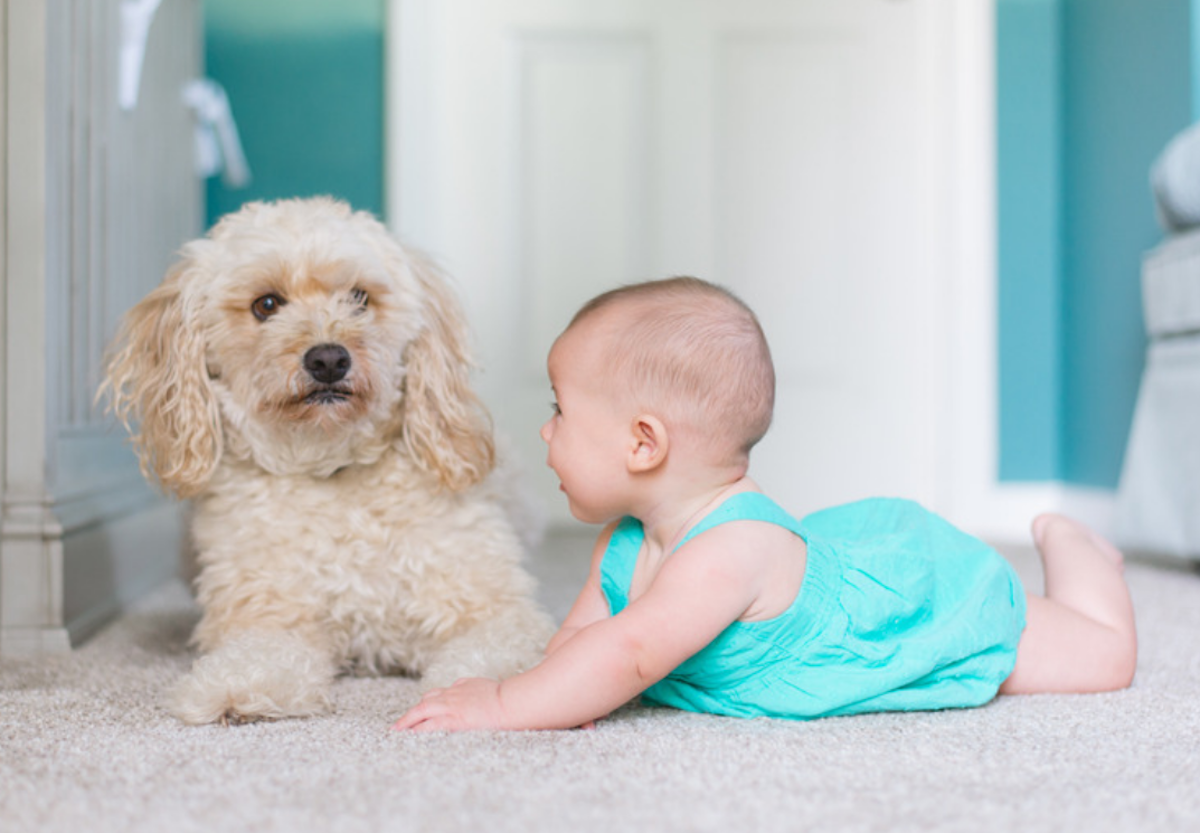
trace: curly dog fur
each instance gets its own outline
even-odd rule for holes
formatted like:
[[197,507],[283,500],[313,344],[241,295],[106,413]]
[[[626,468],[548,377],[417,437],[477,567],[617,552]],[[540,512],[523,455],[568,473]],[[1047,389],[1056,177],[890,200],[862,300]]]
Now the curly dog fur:
[[426,686],[443,686],[462,676],[508,676],[538,661],[553,624],[533,601],[534,583],[520,564],[525,550],[511,484],[497,468],[490,419],[469,385],[470,363],[463,315],[443,276],[426,259],[401,247],[375,218],[328,198],[251,204],[221,220],[205,238],[189,243],[163,282],[127,314],[113,347],[102,393],[131,432],[144,474],[167,491],[195,502],[192,529],[199,569],[195,590],[203,613],[193,638],[202,654],[171,697],[171,710],[187,723],[238,722],[318,714],[331,708],[330,683],[339,672],[419,674]]

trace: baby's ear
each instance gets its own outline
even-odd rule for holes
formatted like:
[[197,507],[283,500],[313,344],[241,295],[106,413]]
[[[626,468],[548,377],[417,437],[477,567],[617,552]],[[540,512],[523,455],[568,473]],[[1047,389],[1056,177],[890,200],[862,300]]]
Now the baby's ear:
[[130,432],[143,474],[180,498],[190,497],[203,489],[220,459],[222,434],[219,408],[208,378],[203,335],[197,320],[197,304],[189,296],[193,283],[204,278],[193,258],[186,258],[170,271],[162,283],[126,314],[110,350],[106,374],[96,398],[108,397],[110,408]]
[[632,420],[627,467],[630,473],[641,473],[654,470],[665,462],[669,449],[669,439],[665,425],[659,418],[649,414],[640,414]]

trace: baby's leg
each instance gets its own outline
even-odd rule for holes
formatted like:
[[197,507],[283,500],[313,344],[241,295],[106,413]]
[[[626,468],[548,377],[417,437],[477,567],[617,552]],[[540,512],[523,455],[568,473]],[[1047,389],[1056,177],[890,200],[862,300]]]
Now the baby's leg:
[[1123,557],[1113,545],[1080,523],[1058,514],[1041,515],[1033,522],[1033,533],[1045,570],[1045,596],[1027,594],[1027,625],[1019,644],[1015,669],[999,690],[1003,693],[1090,692],[1120,689],[1130,685],[1136,664],[1136,635],[1132,605],[1123,576]]

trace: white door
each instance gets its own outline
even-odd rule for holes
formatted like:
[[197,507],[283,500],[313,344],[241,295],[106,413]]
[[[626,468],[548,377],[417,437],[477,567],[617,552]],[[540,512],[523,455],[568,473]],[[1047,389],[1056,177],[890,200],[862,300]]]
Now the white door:
[[937,57],[946,53],[948,2],[920,0],[393,0],[390,201],[392,225],[404,241],[433,253],[456,279],[474,329],[484,397],[541,491],[552,520],[568,518],[537,431],[550,412],[544,359],[551,343],[584,299],[621,283],[687,273],[716,281],[737,291],[759,314],[777,363],[778,403],[773,428],[753,456],[751,472],[781,504],[798,514],[863,495],[901,495],[938,504],[939,429],[946,418],[948,330],[944,284],[949,185],[947,89]]

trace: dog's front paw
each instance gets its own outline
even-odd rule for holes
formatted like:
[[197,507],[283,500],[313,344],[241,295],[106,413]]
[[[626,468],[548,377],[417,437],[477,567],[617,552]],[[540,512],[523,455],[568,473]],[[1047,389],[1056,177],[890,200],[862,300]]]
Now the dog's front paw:
[[224,725],[294,717],[308,717],[328,712],[332,706],[328,692],[335,672],[329,653],[291,633],[262,631],[235,634],[215,650],[197,659],[191,671],[172,691],[169,706],[173,714],[188,724],[220,723]]
[[504,609],[441,645],[421,674],[420,689],[443,688],[464,677],[483,677],[502,680],[531,668],[544,658],[544,648],[554,632],[554,623],[544,612],[530,604],[517,604]]

